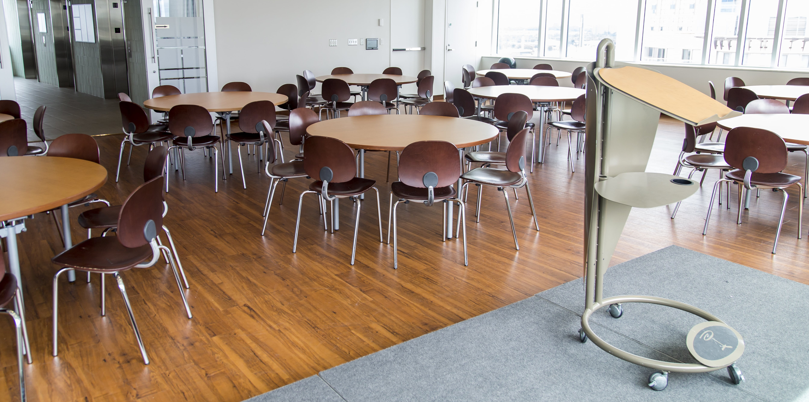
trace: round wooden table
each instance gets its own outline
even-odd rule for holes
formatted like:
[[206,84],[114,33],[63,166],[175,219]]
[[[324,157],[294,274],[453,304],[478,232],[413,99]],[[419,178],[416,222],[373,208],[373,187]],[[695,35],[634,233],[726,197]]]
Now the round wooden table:
[[[68,204],[89,194],[103,186],[107,179],[107,170],[101,165],[80,159],[53,157],[22,157],[0,157],[0,187],[4,192],[0,200],[0,222],[6,223],[0,230],[0,235],[7,238],[10,270],[17,278],[20,288],[23,288],[17,246],[16,235],[25,229],[24,218],[29,215],[61,207],[64,237],[67,250],[72,247],[68,209]],[[70,281],[75,280],[75,275],[71,270]]]
[[[339,139],[356,149],[360,150],[359,176],[364,178],[364,154],[365,150],[401,151],[409,144],[420,141],[447,141],[454,144],[460,150],[459,170],[463,165],[463,148],[479,145],[492,141],[498,134],[498,130],[492,125],[476,121],[451,117],[410,115],[390,115],[347,117],[322,121],[311,125],[307,129],[308,135],[330,137]],[[452,207],[450,203],[447,219],[447,228],[448,238],[452,238]],[[335,220],[333,224],[335,229],[339,229],[339,221]],[[456,187],[460,189],[461,183],[460,178]],[[335,212],[331,217],[336,218],[339,214]]]
[[751,90],[760,98],[793,101],[804,94],[809,93],[809,86],[791,85],[756,85],[752,86],[745,86],[741,87]]
[[554,75],[557,79],[570,78],[573,74],[565,71],[551,70],[521,69],[491,69],[487,70],[481,70],[476,72],[476,76],[485,76],[487,72],[494,71],[505,74],[510,80],[528,80],[535,75],[541,73],[549,73]]
[[[150,99],[143,102],[146,108],[162,112],[167,112],[174,106],[187,104],[200,106],[211,112],[219,113],[226,120],[226,131],[229,136],[231,132],[230,121],[231,113],[239,111],[246,105],[252,102],[267,100],[272,102],[277,106],[288,102],[287,96],[282,94],[263,92],[234,91],[232,92],[209,92],[173,95]],[[233,173],[230,141],[227,141],[227,157],[229,169],[229,175]]]

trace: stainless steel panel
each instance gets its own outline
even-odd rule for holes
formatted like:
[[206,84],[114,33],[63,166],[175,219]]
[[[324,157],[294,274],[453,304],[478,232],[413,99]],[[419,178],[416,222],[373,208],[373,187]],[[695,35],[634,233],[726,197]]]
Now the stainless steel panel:
[[28,79],[37,79],[36,56],[32,34],[31,14],[29,7],[29,2],[26,0],[17,0],[17,6],[23,59],[24,71],[24,77]]
[[66,0],[50,0],[49,3],[51,14],[56,65],[59,87],[72,88],[75,86],[73,60],[70,41],[68,20],[69,16],[67,8]]
[[123,18],[123,9],[121,0],[96,0],[95,7],[101,64],[101,71],[104,84],[104,97],[108,99],[116,99],[119,92],[129,93],[126,46],[124,35]]

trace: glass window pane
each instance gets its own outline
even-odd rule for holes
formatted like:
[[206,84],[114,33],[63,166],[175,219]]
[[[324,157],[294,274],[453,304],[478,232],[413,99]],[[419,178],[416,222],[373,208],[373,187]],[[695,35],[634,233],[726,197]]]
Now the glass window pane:
[[498,55],[507,56],[527,56],[536,57],[538,48],[539,14],[540,2],[535,0],[501,0],[499,12],[498,45]]
[[548,0],[544,24],[545,36],[545,40],[544,57],[561,57],[561,51],[560,47],[561,41],[562,2],[563,0]]
[[156,12],[154,23],[160,85],[172,85],[176,87],[183,93],[190,93],[207,92],[207,76],[204,29],[204,22],[202,16],[202,1],[188,0],[154,0],[154,5]]
[[708,62],[709,64],[724,65],[734,65],[737,46],[737,38],[739,26],[739,22],[742,0],[717,0],[714,19],[713,37],[711,41],[711,50]]
[[707,6],[707,0],[647,0],[644,18],[641,57],[641,61],[648,62],[687,63],[701,64]]
[[751,0],[749,8],[747,28],[742,65],[749,66],[769,67],[771,63],[773,48],[773,42],[775,30],[779,0]]
[[633,60],[637,17],[637,0],[614,0],[610,1],[596,0],[571,0],[568,31],[567,57],[580,60],[595,60],[597,46],[601,39],[609,37],[616,45],[616,59],[628,61]]
[[807,21],[809,18],[809,1],[793,0],[787,2],[786,15],[781,45],[779,67],[796,68],[809,68],[809,36],[807,36]]

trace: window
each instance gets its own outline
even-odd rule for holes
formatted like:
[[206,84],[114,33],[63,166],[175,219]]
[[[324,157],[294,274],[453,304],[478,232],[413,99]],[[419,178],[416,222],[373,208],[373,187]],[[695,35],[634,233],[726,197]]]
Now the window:
[[809,68],[809,38],[807,30],[807,19],[809,19],[809,2],[794,0],[788,2],[785,12],[784,30],[781,42],[780,56],[778,66],[789,68]]
[[594,60],[598,43],[604,38],[610,38],[616,45],[616,60],[632,60],[634,56],[635,28],[637,17],[637,0],[613,0],[609,1],[597,0],[570,0],[570,12],[568,21],[567,50],[567,57],[579,60]]
[[498,30],[497,51],[499,55],[508,56],[524,56],[535,57],[539,56],[538,50],[539,30],[539,1],[531,0],[500,0],[500,8]]
[[[641,61],[654,62],[687,63],[701,63],[701,56],[695,60],[692,55],[701,55],[703,44],[707,6],[707,0],[698,0],[690,5],[683,2],[671,2],[671,0],[648,0],[646,4],[646,11],[643,23],[647,26],[654,28],[644,32],[642,43]],[[661,13],[652,12],[658,5],[662,9]],[[668,54],[670,58],[666,59],[666,49],[670,50]],[[650,51],[653,49],[660,49],[664,52]],[[661,7],[667,3],[669,7]]]
[[730,65],[734,65],[738,39],[738,33],[741,5],[742,0],[721,0],[721,3],[717,4],[714,19],[714,24],[713,37],[711,43],[711,50],[708,62],[709,64]]
[[770,67],[772,58],[774,45],[775,22],[777,15],[779,0],[751,0],[748,13],[745,43],[743,51],[742,65],[749,66]]
[[545,46],[543,54],[546,57],[561,57],[561,29],[563,0],[548,0],[544,24]]

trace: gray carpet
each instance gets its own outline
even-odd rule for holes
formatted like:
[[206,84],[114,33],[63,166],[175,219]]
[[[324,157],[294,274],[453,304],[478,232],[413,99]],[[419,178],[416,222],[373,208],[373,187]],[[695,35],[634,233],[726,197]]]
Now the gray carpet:
[[[668,388],[661,392],[650,391],[645,382],[653,370],[631,364],[610,355],[591,343],[580,344],[577,333],[584,302],[584,291],[581,279],[571,282],[522,301],[333,368],[314,376],[257,397],[250,401],[318,400],[375,401],[534,401],[585,400],[614,401],[751,400],[794,401],[809,400],[809,349],[801,337],[809,326],[809,317],[802,305],[809,300],[809,287],[752,269],[677,247],[669,247],[612,268],[606,273],[604,295],[643,294],[670,298],[697,306],[719,317],[739,331],[745,339],[746,349],[738,364],[747,379],[741,385],[732,385],[724,369],[706,374],[670,374]],[[613,320],[605,310],[598,311],[590,321],[594,331],[610,343],[635,354],[663,360],[694,362],[685,348],[685,337],[689,329],[702,319],[674,309],[646,304],[625,304],[623,318]]]

